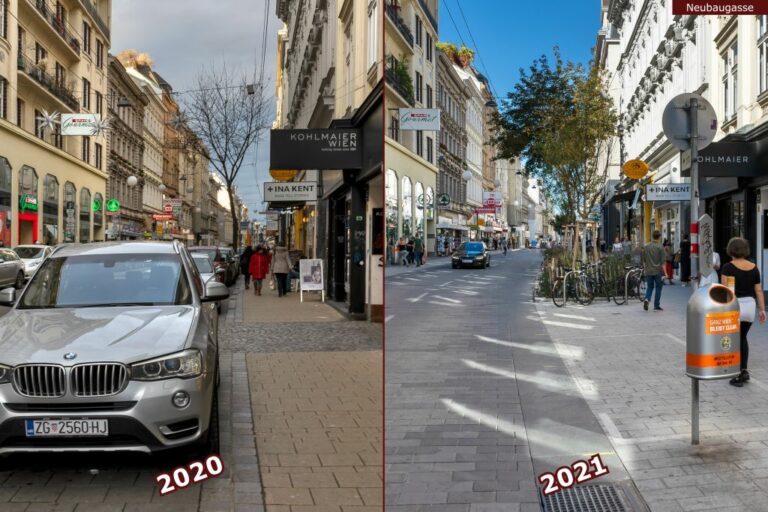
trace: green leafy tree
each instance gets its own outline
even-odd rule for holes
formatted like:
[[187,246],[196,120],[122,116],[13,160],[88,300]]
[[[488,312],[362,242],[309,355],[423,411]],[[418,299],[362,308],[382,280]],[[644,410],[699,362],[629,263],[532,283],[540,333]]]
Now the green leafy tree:
[[525,162],[526,173],[537,178],[561,215],[563,224],[588,219],[591,210],[599,202],[607,176],[609,157],[614,145],[617,118],[610,99],[605,92],[605,75],[599,68],[563,61],[556,46],[553,63],[545,55],[533,62],[528,70],[520,69],[520,80],[502,103],[499,113],[494,116],[496,135],[492,142],[497,146],[498,158],[506,159],[522,157]]

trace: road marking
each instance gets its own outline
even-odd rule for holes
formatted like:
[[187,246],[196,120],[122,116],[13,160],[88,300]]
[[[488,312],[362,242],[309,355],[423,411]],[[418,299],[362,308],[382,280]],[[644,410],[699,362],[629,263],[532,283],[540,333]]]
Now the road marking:
[[395,317],[395,315],[388,315],[385,319],[385,323],[387,323]]
[[674,341],[683,346],[687,345],[686,344],[686,342],[680,338],[670,333],[665,333],[665,335]]
[[594,322],[597,320],[596,319],[592,317],[588,317],[577,315],[573,315],[558,313],[554,313],[554,316],[571,319],[582,320],[587,321]]
[[482,341],[512,348],[524,349],[533,352],[556,357],[564,356],[570,359],[579,360],[583,360],[584,350],[582,347],[560,344],[556,347],[552,347],[532,345],[509,341],[504,341],[479,335],[475,335],[478,339]]
[[428,303],[435,305],[447,306],[451,306],[455,307],[460,305],[458,304],[451,303],[449,302],[445,302],[431,301]]
[[417,302],[424,298],[426,295],[427,297],[427,293],[424,293],[419,296],[414,298],[411,298],[405,299],[413,303]]
[[454,282],[455,281],[448,281],[438,286],[442,287],[440,288],[445,287]]

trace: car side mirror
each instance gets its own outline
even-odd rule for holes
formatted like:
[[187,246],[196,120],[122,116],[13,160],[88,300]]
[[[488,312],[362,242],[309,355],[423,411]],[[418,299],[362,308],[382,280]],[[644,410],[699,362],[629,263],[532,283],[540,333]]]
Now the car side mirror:
[[[229,296],[229,290],[226,285],[217,281],[209,281],[205,287],[205,295],[202,301],[205,302],[212,302],[227,299]],[[1,290],[0,294],[2,294]]]
[[221,275],[226,273],[226,269],[222,268],[219,268],[215,270],[215,273]]
[[11,307],[15,304],[16,300],[16,288],[10,287],[0,290],[0,306],[4,306]]

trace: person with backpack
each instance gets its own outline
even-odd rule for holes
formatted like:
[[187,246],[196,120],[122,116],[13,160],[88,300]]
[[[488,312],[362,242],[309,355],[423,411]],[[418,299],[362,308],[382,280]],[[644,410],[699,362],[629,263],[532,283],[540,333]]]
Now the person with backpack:
[[240,261],[239,261],[241,273],[242,273],[244,277],[245,289],[249,289],[249,285],[251,276],[250,272],[249,272],[250,260],[253,254],[253,251],[250,245],[248,245],[243,252],[240,257]]
[[269,273],[270,262],[266,250],[263,246],[257,246],[250,259],[248,273],[252,276],[254,287],[253,285],[255,295],[261,295],[263,281]]

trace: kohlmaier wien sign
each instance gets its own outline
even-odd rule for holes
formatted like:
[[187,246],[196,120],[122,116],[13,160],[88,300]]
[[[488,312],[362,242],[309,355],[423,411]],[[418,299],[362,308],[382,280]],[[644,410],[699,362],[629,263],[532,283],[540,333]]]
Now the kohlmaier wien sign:
[[[713,143],[698,153],[699,173],[700,177],[754,177],[759,176],[761,167],[758,157],[758,147],[756,142],[730,141],[721,141]],[[690,176],[691,158],[690,151],[682,151],[681,159],[682,176],[686,177]]]
[[317,201],[317,182],[268,182],[264,184],[264,200],[267,202],[281,203],[286,202],[296,202]]
[[360,169],[362,164],[362,134],[359,129],[339,128],[337,129],[281,129],[271,130],[270,145],[270,169]]

